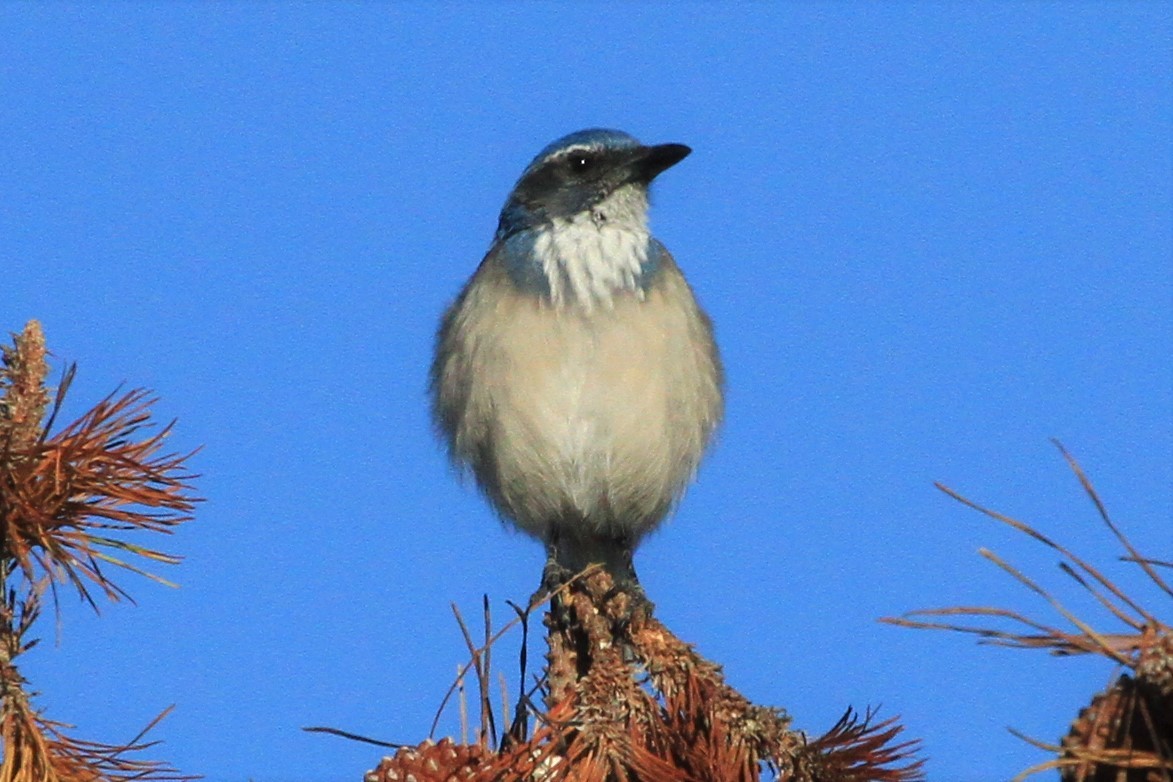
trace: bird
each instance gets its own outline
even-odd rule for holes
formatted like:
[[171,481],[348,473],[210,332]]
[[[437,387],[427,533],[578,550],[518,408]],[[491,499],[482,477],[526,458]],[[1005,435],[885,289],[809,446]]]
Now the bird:
[[669,515],[694,477],[724,415],[723,370],[711,323],[670,252],[652,234],[648,224],[649,186],[656,177],[691,154],[691,147],[675,143],[645,145],[624,131],[588,128],[565,136],[544,147],[521,174],[503,206],[489,250],[439,323],[430,375],[431,408],[436,430],[457,468],[471,475],[503,520],[545,543],[547,558],[543,584],[600,563],[618,585],[640,587],[632,558],[637,545]]

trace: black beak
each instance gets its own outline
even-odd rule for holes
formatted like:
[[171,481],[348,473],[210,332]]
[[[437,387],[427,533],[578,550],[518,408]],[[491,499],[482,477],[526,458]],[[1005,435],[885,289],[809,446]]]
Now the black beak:
[[634,151],[636,156],[632,162],[633,179],[649,184],[659,174],[681,161],[691,153],[691,148],[682,144],[668,143],[659,145],[641,147]]

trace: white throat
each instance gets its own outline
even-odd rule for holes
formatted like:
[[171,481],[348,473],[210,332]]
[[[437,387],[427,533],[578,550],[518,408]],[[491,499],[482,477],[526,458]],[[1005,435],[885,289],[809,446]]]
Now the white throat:
[[589,311],[596,304],[610,308],[616,293],[629,290],[642,298],[641,276],[648,257],[650,238],[646,217],[647,199],[642,187],[628,186],[618,190],[598,205],[569,219],[556,218],[550,224],[534,230],[532,251],[546,279],[552,304],[560,307],[571,300]]

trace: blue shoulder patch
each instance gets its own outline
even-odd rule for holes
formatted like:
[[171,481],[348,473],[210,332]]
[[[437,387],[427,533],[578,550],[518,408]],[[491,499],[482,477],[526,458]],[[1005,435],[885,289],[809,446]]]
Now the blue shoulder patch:
[[649,289],[661,267],[667,250],[661,242],[652,236],[649,240],[647,259],[642,266],[639,281],[640,285],[645,291]]

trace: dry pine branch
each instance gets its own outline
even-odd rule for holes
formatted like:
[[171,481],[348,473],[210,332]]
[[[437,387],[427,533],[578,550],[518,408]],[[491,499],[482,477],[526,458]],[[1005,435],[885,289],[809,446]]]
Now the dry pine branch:
[[0,586],[3,590],[0,617],[0,782],[128,782],[132,780],[188,780],[166,764],[134,756],[153,745],[142,738],[169,710],[163,712],[136,738],[124,744],[107,744],[77,739],[66,732],[70,726],[47,718],[31,703],[34,697],[15,662],[38,642],[31,634],[39,614],[42,595],[59,584],[70,584],[96,610],[93,588],[113,600],[129,596],[107,573],[106,565],[154,577],[126,558],[128,554],[165,565],[179,562],[176,556],[126,540],[126,534],[167,533],[190,519],[195,502],[184,456],[160,453],[170,426],[149,435],[151,398],[142,390],[109,397],[55,434],[50,432],[74,371],[67,371],[50,411],[47,352],[39,324],[33,321],[3,351],[3,366],[0,370]]

